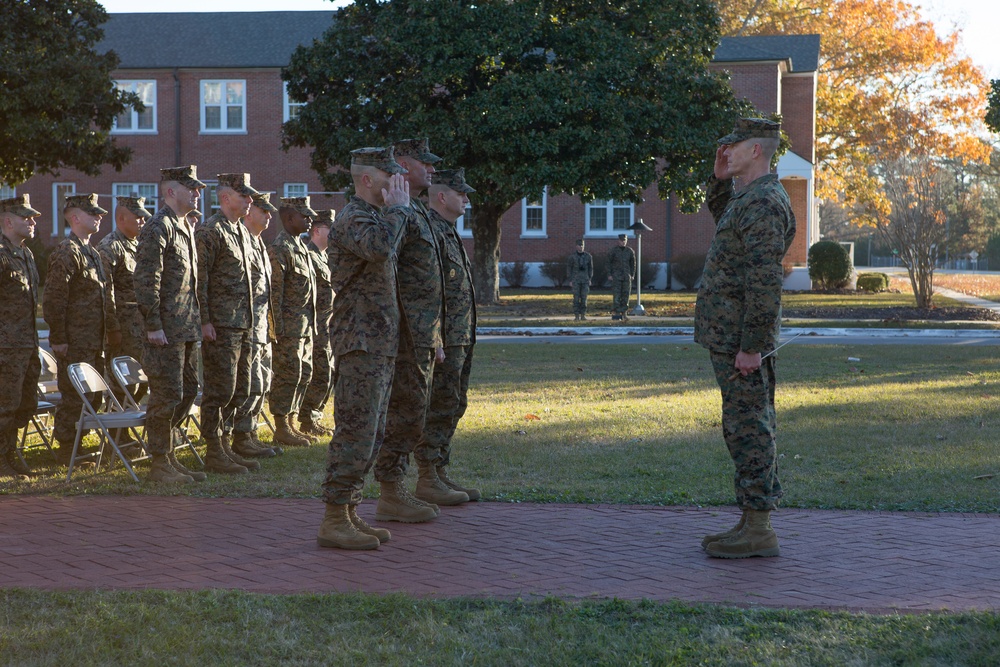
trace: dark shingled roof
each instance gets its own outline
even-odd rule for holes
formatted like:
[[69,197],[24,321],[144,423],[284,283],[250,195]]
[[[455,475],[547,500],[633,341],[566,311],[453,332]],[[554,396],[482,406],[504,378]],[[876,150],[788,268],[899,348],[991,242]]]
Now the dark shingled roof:
[[227,12],[195,13],[113,13],[104,27],[104,38],[97,51],[113,50],[120,56],[120,69],[154,69],[180,67],[207,68],[285,67],[295,48],[319,38],[334,20],[332,11]]
[[715,53],[714,62],[769,61],[786,59],[791,61],[790,72],[810,72],[818,70],[820,47],[820,35],[787,35],[740,37],[723,37]]

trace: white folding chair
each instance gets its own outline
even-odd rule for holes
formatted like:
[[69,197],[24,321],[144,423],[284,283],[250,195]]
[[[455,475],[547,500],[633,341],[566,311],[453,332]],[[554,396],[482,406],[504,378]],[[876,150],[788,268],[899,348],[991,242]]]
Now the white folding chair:
[[[139,362],[130,356],[121,356],[113,359],[111,363],[112,374],[124,393],[125,407],[130,410],[143,410],[140,402],[148,390],[148,379]],[[200,465],[204,462],[189,439],[185,436],[183,444],[178,445],[176,449],[189,448]],[[181,431],[186,430],[182,422]]]
[[37,401],[36,410],[23,430],[16,452],[21,461],[27,465],[24,459],[23,452],[30,445],[27,441],[30,435],[37,435],[56,462],[57,458],[52,447],[51,434],[53,429],[52,422],[56,405],[62,397],[58,390],[57,375],[57,360],[51,353],[39,347],[38,353],[41,364],[41,369],[37,387]]
[[[96,469],[99,470],[106,445],[110,446],[128,471],[134,481],[139,482],[131,464],[149,458],[140,430],[145,424],[145,410],[127,410],[123,408],[100,373],[90,365],[85,363],[73,363],[67,369],[69,378],[75,390],[81,398],[82,405],[66,480],[70,481],[77,460],[88,459],[96,459]],[[131,459],[125,455],[114,434],[120,430],[140,445],[141,455]],[[95,430],[99,432],[100,442],[96,452],[82,455],[79,452],[84,430]],[[103,408],[98,411],[90,398],[95,395],[101,395]]]

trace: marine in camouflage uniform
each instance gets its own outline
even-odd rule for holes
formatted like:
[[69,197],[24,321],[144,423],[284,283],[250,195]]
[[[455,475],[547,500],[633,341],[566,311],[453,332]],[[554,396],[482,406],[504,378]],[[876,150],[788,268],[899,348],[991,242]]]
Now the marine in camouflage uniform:
[[[60,446],[57,455],[61,463],[69,463],[82,403],[69,378],[68,366],[75,363],[88,363],[100,373],[104,372],[104,347],[107,322],[110,316],[107,294],[108,284],[98,252],[88,243],[91,236],[99,229],[102,216],[108,212],[97,204],[98,194],[81,194],[67,197],[64,213],[72,233],[50,255],[43,299],[43,315],[49,326],[49,342],[58,361],[57,380],[61,398],[56,408],[53,436]],[[100,396],[95,396],[95,404],[100,405]]]
[[465,211],[469,193],[476,191],[465,182],[464,169],[436,171],[431,179],[429,219],[441,249],[445,282],[445,314],[443,326],[444,361],[435,364],[430,399],[422,438],[414,453],[416,461],[434,466],[438,477],[447,487],[466,494],[470,500],[477,500],[482,496],[478,489],[462,486],[450,479],[447,469],[451,461],[451,442],[459,422],[466,412],[468,402],[467,398],[476,336],[476,307],[471,265],[463,244],[454,223]]
[[319,436],[332,436],[332,431],[321,426],[319,422],[332,391],[333,369],[333,355],[329,332],[333,306],[334,293],[330,280],[330,272],[326,249],[329,233],[335,214],[334,209],[327,209],[319,212],[310,231],[311,240],[306,243],[316,276],[316,330],[313,340],[312,375],[299,411],[300,431],[308,435]]
[[33,255],[24,242],[35,234],[35,218],[41,213],[31,207],[29,195],[23,194],[16,197],[0,200],[0,293],[3,297],[0,301],[0,366],[5,374],[0,386],[0,477],[23,478],[31,473],[17,455],[18,430],[27,425],[37,406],[37,385],[41,368],[38,353],[39,342],[36,325],[39,276]]
[[607,256],[607,268],[611,283],[613,303],[612,309],[613,319],[628,320],[627,312],[629,304],[632,282],[636,275],[636,260],[634,251],[627,246],[628,235],[619,233],[619,245],[612,247]]
[[251,285],[251,307],[253,311],[253,326],[250,331],[251,345],[249,387],[247,400],[237,410],[234,418],[233,449],[243,457],[270,457],[283,452],[279,446],[268,447],[262,444],[256,434],[259,419],[271,381],[271,347],[269,327],[269,308],[271,277],[271,267],[266,245],[259,236],[269,226],[271,215],[278,211],[270,202],[271,193],[262,192],[252,196],[253,202],[250,211],[244,219],[244,223],[253,240],[253,246],[249,256],[249,269]]
[[198,358],[202,335],[198,289],[198,262],[194,231],[186,220],[187,213],[197,208],[201,189],[206,185],[198,180],[195,166],[161,169],[160,193],[162,206],[144,226],[140,233],[136,253],[136,268],[133,276],[136,298],[146,334],[142,363],[149,382],[150,396],[147,405],[146,429],[148,446],[154,462],[149,479],[173,483],[190,483],[195,477],[174,467],[182,468],[173,455],[173,433],[189,413],[199,393]]
[[312,375],[312,350],[316,321],[316,277],[309,251],[299,235],[308,231],[317,213],[310,207],[309,196],[281,198],[279,212],[283,227],[268,249],[272,270],[270,309],[274,342],[272,349],[273,380],[268,402],[275,421],[275,440],[281,444],[292,446],[308,446],[311,441],[294,427],[294,416],[298,414]]
[[[779,479],[775,439],[775,357],[761,358],[774,349],[779,335],[783,271],[781,262],[795,235],[795,219],[788,196],[775,174],[769,173],[770,158],[780,138],[778,124],[760,119],[739,119],[733,133],[722,138],[716,161],[716,175],[708,185],[708,205],[718,225],[708,254],[696,305],[694,340],[709,350],[722,397],[722,421],[724,438],[735,465],[734,487],[738,506],[743,510],[742,524],[732,531],[706,537],[703,545],[710,555],[723,557],[778,556],[778,544],[769,522],[769,512],[776,508],[783,493]],[[734,192],[732,176],[740,177],[744,185]]]
[[575,320],[586,320],[588,296],[593,275],[593,260],[592,255],[584,250],[585,244],[584,239],[578,239],[576,244],[578,250],[569,256],[568,260],[569,278],[572,286],[573,296],[573,308]]
[[395,163],[392,146],[385,148],[365,148],[352,151],[351,170],[356,191],[331,226],[327,253],[335,295],[330,329],[334,355],[334,395],[335,429],[328,450],[322,496],[327,508],[317,539],[319,546],[352,549],[373,549],[389,538],[389,532],[371,528],[356,514],[356,506],[361,502],[365,476],[373,464],[384,434],[386,415],[399,340],[400,313],[397,286],[396,257],[404,228],[411,211],[400,164]]
[[109,316],[107,324],[107,351],[109,360],[125,354],[141,362],[145,334],[135,295],[133,277],[136,261],[137,238],[143,224],[152,214],[144,207],[145,197],[119,196],[116,202],[116,229],[102,239],[97,247],[108,282]]
[[248,173],[228,173],[217,175],[220,210],[196,229],[195,236],[198,258],[198,285],[202,327],[203,393],[201,408],[201,432],[207,443],[206,470],[226,474],[246,472],[260,467],[259,463],[233,452],[231,448],[231,433],[236,410],[246,402],[249,395],[251,356],[251,330],[254,324],[251,303],[251,282],[248,264],[254,245],[252,237],[242,222],[251,205],[251,196],[258,192],[250,186]]

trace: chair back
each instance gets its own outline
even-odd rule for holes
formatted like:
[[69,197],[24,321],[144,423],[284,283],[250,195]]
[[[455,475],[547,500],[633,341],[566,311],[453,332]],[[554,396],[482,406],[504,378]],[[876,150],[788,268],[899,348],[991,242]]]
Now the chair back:
[[139,403],[145,394],[148,387],[148,379],[139,362],[132,357],[125,355],[113,359],[111,363],[111,369],[116,382],[122,389],[124,399],[130,409],[139,409]]
[[75,389],[79,393],[86,399],[86,395],[109,392],[110,390],[102,375],[94,369],[91,365],[82,362],[71,364],[67,369],[69,378]]
[[41,365],[41,370],[38,382],[40,392],[47,395],[58,391],[58,383],[57,379],[58,369],[58,363],[54,355],[45,349],[39,348],[38,352]]

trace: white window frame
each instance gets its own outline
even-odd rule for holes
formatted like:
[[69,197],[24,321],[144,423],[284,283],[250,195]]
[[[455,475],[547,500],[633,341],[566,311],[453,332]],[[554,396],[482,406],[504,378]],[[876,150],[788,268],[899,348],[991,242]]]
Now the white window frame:
[[[522,199],[521,212],[522,227],[521,234],[522,238],[547,238],[547,186],[543,190],[540,201],[530,201],[526,198]],[[536,210],[541,210],[541,229],[528,229],[528,212]]]
[[110,231],[116,229],[116,212],[118,204],[117,199],[118,196],[131,196],[146,197],[144,207],[154,213],[158,208],[159,197],[157,183],[113,183],[112,188],[112,207],[110,211],[110,216],[111,222],[109,227]]
[[[472,238],[473,234],[472,229],[465,226],[466,215],[464,214],[456,220],[456,230],[461,238]],[[465,207],[466,214],[471,211],[471,203]]]
[[218,180],[206,180],[202,177],[202,181],[206,186],[201,193],[200,204],[202,208],[203,220],[206,221],[216,213],[222,210],[218,198]]
[[287,82],[283,82],[283,122],[286,122],[298,116],[297,112],[293,117],[292,110],[299,111],[307,103],[291,102],[288,92]]
[[17,196],[16,188],[5,184],[0,183],[0,199],[8,199]]
[[157,80],[141,79],[121,80],[115,82],[117,87],[128,92],[136,93],[137,84],[151,84],[151,100],[143,100],[146,108],[142,113],[150,113],[152,117],[152,128],[138,128],[140,113],[133,108],[129,108],[123,115],[129,114],[131,119],[131,128],[120,128],[116,119],[112,130],[112,134],[157,134]]
[[[595,237],[604,238],[615,237],[622,233],[630,233],[628,227],[635,222],[635,204],[628,202],[620,202],[613,200],[594,200],[585,204],[585,237]],[[606,213],[606,221],[604,229],[591,229],[591,216],[594,209],[604,209]],[[622,228],[614,228],[614,210],[628,208],[629,214],[628,224]]]
[[60,188],[69,188],[67,195],[71,195],[76,194],[76,182],[54,182],[52,185],[52,205],[53,209],[52,222],[52,237],[67,237],[69,234],[69,229],[63,217],[63,206],[65,199],[60,199]]
[[[201,79],[199,85],[199,97],[201,134],[247,134],[247,105],[248,93],[245,79]],[[218,106],[220,110],[220,128],[207,128],[206,123],[206,104],[205,100],[206,86],[216,84],[221,85],[221,93],[219,105],[212,104],[213,107]],[[242,88],[242,102],[238,104],[227,104],[227,87],[231,84],[240,84]],[[234,107],[241,108],[241,126],[237,128],[229,128],[228,110]]]
[[309,195],[308,183],[285,183],[283,187],[283,197],[303,197]]

